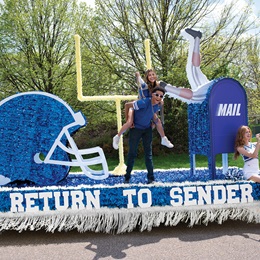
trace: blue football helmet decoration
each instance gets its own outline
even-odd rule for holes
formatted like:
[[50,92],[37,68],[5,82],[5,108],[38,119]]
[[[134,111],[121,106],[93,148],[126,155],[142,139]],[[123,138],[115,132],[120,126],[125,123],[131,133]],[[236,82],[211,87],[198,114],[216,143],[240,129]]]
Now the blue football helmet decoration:
[[[89,177],[95,179],[103,179],[109,176],[108,169],[106,160],[103,151],[100,147],[96,147],[82,150],[78,149],[71,135],[81,127],[86,125],[86,120],[81,112],[74,112],[69,105],[57,96],[44,92],[27,92],[17,94],[0,101],[0,185],[18,181],[29,181],[39,185],[45,185],[56,184],[67,176],[71,166],[80,166],[83,172]],[[87,165],[102,164],[103,168],[101,171],[93,171]],[[91,153],[99,154],[95,158],[87,159],[82,156]],[[70,154],[74,156],[72,160]]]

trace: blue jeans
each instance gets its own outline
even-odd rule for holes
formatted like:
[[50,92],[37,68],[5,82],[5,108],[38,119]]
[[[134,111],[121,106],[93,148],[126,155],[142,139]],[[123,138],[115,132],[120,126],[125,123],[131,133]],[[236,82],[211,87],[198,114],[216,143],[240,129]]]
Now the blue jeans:
[[131,172],[133,168],[134,164],[134,161],[137,155],[138,146],[141,139],[142,139],[144,149],[145,157],[145,162],[148,173],[147,172],[147,177],[148,181],[154,181],[153,167],[152,154],[152,128],[150,127],[146,129],[143,129],[131,128],[129,132],[129,148],[127,160],[127,167],[125,177],[126,180],[129,180],[131,176]]

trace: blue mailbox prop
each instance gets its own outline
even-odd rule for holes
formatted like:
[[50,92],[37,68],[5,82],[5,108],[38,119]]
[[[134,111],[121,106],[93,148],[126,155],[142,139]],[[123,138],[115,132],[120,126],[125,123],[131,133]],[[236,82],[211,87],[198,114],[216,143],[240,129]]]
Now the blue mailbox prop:
[[214,80],[209,88],[205,99],[202,103],[198,104],[193,103],[188,105],[189,142],[190,162],[192,174],[195,172],[195,155],[198,154],[208,156],[208,165],[209,171],[212,175],[212,179],[216,179],[216,167],[215,158],[217,154],[222,154],[223,162],[223,171],[225,171],[227,167],[227,153],[233,153],[236,133],[240,125],[248,125],[247,112],[247,99],[245,90],[239,82],[231,78],[223,78]]

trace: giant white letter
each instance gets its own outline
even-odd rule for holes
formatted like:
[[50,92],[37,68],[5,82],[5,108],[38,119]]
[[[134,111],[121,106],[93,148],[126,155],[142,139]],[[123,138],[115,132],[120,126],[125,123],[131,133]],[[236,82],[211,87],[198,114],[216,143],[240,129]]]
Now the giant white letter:
[[237,184],[233,184],[235,185],[228,185],[226,186],[227,192],[227,203],[238,203],[240,202],[240,198],[239,197],[236,193],[236,192],[234,191],[239,190],[239,185]]
[[13,212],[24,212],[24,208],[22,204],[23,200],[23,195],[20,193],[11,193],[10,195],[11,203],[11,207],[10,211]]
[[100,207],[100,190],[94,190],[93,192],[95,196],[94,198],[93,194],[89,191],[85,191],[86,201],[86,207],[87,209],[91,209],[93,208],[92,206],[93,204],[94,208],[99,209]]
[[136,194],[136,190],[134,189],[129,189],[127,190],[123,190],[123,196],[127,196],[128,200],[127,208],[133,208],[134,206],[133,202],[132,201],[132,196],[135,196]]
[[74,209],[84,209],[85,207],[83,201],[84,196],[82,195],[84,195],[82,191],[78,190],[79,191],[71,191],[71,195],[72,203],[71,208]]
[[49,202],[49,200],[48,199],[53,197],[52,192],[43,192],[39,193],[39,198],[44,200],[42,201],[44,202],[43,205],[44,205],[43,207],[43,211],[50,211]]
[[[151,206],[152,204],[152,197],[151,192],[150,190],[146,188],[147,189],[140,189],[138,193],[138,205],[142,208],[147,208]],[[146,194],[147,198],[147,202],[145,204],[143,201],[143,194]]]
[[61,192],[54,192],[54,195],[53,193],[55,200],[55,208],[58,210],[64,210],[68,209],[69,205],[69,198],[68,200],[69,195],[69,191],[62,191],[63,203],[63,205],[61,205]]
[[39,210],[39,206],[36,206],[35,203],[35,199],[38,199],[38,193],[25,193],[26,206],[26,212],[38,212]]
[[240,185],[241,193],[241,201],[242,203],[253,202],[252,189],[252,185],[248,184],[242,184]]
[[170,202],[172,206],[178,206],[182,205],[183,201],[183,198],[181,194],[182,194],[182,190],[178,187],[174,188],[173,187],[170,191],[170,196],[172,199]]
[[222,185],[215,185],[217,186],[213,186],[212,188],[214,192],[214,199],[213,204],[224,204],[226,201],[226,190],[224,186]]

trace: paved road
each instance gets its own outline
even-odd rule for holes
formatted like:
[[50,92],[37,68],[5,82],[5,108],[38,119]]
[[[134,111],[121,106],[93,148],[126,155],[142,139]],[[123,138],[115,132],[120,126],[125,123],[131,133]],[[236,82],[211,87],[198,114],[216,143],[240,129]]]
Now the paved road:
[[162,226],[155,228],[150,232],[140,232],[136,230],[132,232],[118,235],[88,232],[84,233],[79,233],[76,231],[65,232],[47,233],[43,230],[30,232],[30,231],[19,233],[15,231],[5,231],[0,234],[0,260],[25,260],[35,259],[40,260],[53,259],[57,260],[62,259],[70,260],[97,259],[120,259],[165,260],[175,259],[196,260],[232,259],[241,260],[255,260],[260,258],[260,224],[249,224],[239,221],[228,221],[220,225],[216,223],[210,223],[208,226],[200,225],[189,228],[186,224],[182,223],[175,227],[168,227]]

